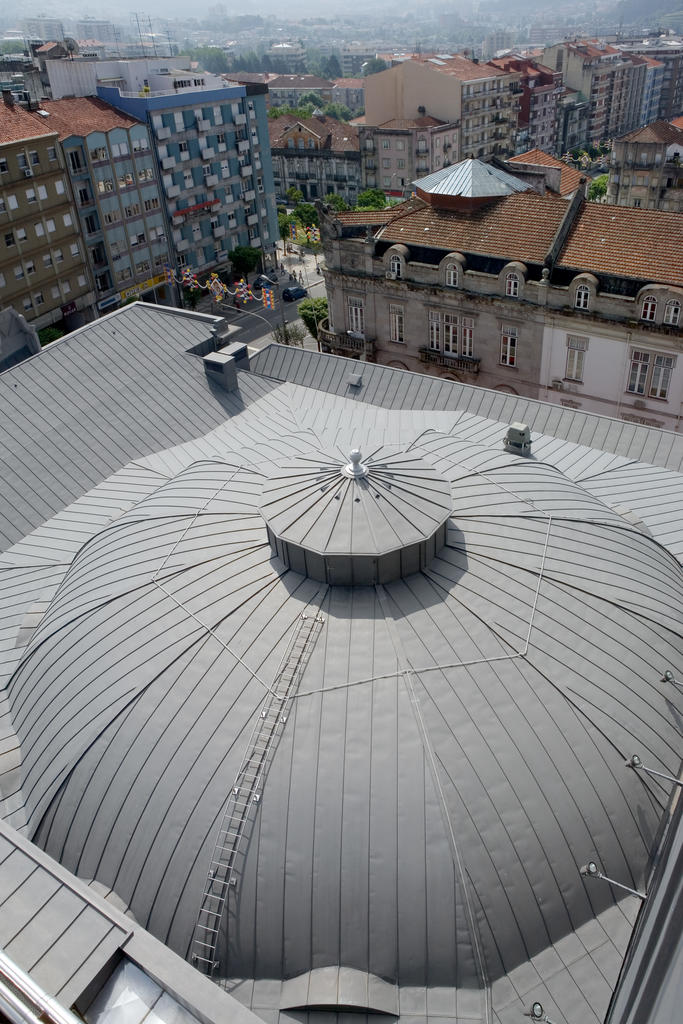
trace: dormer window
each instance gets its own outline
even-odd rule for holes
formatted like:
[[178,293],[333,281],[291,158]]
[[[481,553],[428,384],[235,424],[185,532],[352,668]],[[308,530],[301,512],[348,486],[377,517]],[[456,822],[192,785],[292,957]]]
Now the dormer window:
[[643,298],[641,312],[641,319],[650,322],[654,322],[657,308],[657,301],[654,295],[648,295]]
[[390,272],[398,279],[402,277],[402,265],[400,257],[397,255],[392,255],[390,259]]
[[519,297],[519,275],[514,272],[510,272],[506,275],[505,284],[505,294],[509,297]]
[[458,266],[454,263],[449,263],[446,267],[445,284],[449,287],[458,287]]
[[575,299],[575,308],[582,310],[586,310],[589,308],[590,290],[586,285],[579,285],[576,290]]
[[666,304],[663,323],[670,326],[678,326],[680,321],[681,303],[677,300],[669,300]]

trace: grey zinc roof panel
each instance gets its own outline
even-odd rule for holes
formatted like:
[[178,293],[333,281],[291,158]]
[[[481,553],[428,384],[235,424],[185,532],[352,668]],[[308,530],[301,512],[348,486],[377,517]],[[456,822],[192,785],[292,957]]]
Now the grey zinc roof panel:
[[466,159],[451,167],[442,169],[413,182],[415,186],[428,193],[455,196],[479,197],[492,196],[504,196],[516,192],[524,192],[530,189],[529,184],[498,168],[475,159]]
[[[592,414],[564,410],[550,404],[528,399],[522,399],[417,374],[410,373],[411,385],[406,394],[403,407],[444,408],[467,410],[478,415],[510,422],[525,415],[532,429],[551,434],[559,430],[558,423],[565,422],[577,442],[626,456],[637,457],[647,443],[651,463],[679,470],[683,465],[683,438],[671,432],[618,421]],[[314,366],[313,360],[323,361],[316,365],[316,387],[329,393],[343,393],[335,382],[339,365],[343,363],[342,381],[347,372],[359,372],[357,360],[299,350],[295,351],[271,345],[252,357],[252,370],[267,377],[311,386],[307,366]],[[394,375],[409,373],[375,364],[363,364],[363,385],[354,401],[385,405]],[[428,402],[422,397],[426,378],[430,385]]]

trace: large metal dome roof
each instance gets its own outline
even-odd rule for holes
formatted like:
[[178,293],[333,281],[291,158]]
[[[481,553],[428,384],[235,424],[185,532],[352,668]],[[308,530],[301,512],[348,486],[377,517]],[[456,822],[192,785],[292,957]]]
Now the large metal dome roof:
[[[279,393],[265,395],[237,418],[205,438],[141,461],[102,487],[127,493],[126,510],[89,536],[65,570],[49,609],[22,654],[9,686],[10,707],[23,754],[21,789],[29,835],[76,873],[113,889],[142,924],[184,956],[189,954],[202,892],[226,809],[263,708],[276,689],[284,658],[303,614],[324,620],[284,712],[234,887],[221,915],[217,978],[230,979],[241,999],[270,1016],[297,1007],[352,1005],[370,1011],[491,1020],[491,986],[546,953],[614,903],[609,888],[587,888],[577,868],[591,856],[615,877],[640,885],[666,793],[659,783],[623,768],[635,745],[666,772],[678,769],[680,737],[661,671],[681,657],[681,567],[667,550],[599,497],[589,469],[585,486],[549,462],[507,454],[497,445],[425,427],[422,413],[384,414],[374,423],[383,461],[399,470],[409,456],[411,476],[434,484],[439,509],[448,494],[445,544],[419,571],[371,586],[333,586],[287,567],[271,550],[268,529],[291,540],[299,518],[285,516],[291,466],[328,467],[335,448],[334,485],[345,487],[340,468],[356,437],[369,435],[366,411],[350,403],[319,403],[294,430],[296,395],[285,410]],[[405,519],[405,539],[413,544],[441,522],[417,504],[415,520]],[[321,552],[332,535],[322,513],[295,537]]]

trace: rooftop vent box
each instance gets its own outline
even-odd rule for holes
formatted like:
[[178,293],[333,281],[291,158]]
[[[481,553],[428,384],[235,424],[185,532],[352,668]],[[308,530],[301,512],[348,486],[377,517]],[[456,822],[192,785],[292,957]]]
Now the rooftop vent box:
[[505,437],[504,444],[507,451],[523,455],[529,455],[531,446],[530,429],[528,425],[518,422],[514,422],[509,427]]
[[355,388],[360,388],[362,385],[362,374],[356,373],[349,373],[347,378],[348,386]]
[[238,343],[232,343],[222,348],[216,352],[210,353],[203,358],[205,372],[208,379],[212,380],[228,391],[236,390],[238,386],[237,377],[237,369],[249,370],[249,358],[247,345]]

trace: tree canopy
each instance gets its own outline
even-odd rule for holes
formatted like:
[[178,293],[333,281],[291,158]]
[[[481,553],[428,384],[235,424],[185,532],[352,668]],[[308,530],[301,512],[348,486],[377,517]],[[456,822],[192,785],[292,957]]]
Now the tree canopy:
[[229,253],[229,258],[236,273],[246,274],[255,270],[259,264],[261,257],[261,253],[260,249],[244,246],[238,246]]
[[325,297],[303,299],[298,308],[298,312],[312,337],[317,340],[318,338],[318,328],[322,321],[328,317],[328,303]]
[[588,191],[588,199],[595,202],[600,200],[607,194],[608,174],[602,174],[594,179],[589,186]]
[[362,76],[366,77],[369,75],[374,74],[387,69],[388,66],[384,60],[374,57],[363,64],[361,71]]
[[303,227],[310,226],[318,224],[318,217],[316,209],[314,205],[310,203],[300,202],[292,212],[292,217]]
[[385,208],[387,204],[386,196],[381,189],[371,188],[359,193],[358,197],[357,208],[363,210],[380,210]]
[[334,193],[330,193],[325,197],[324,202],[334,210],[342,212],[350,209],[349,204],[345,201],[343,197]]

